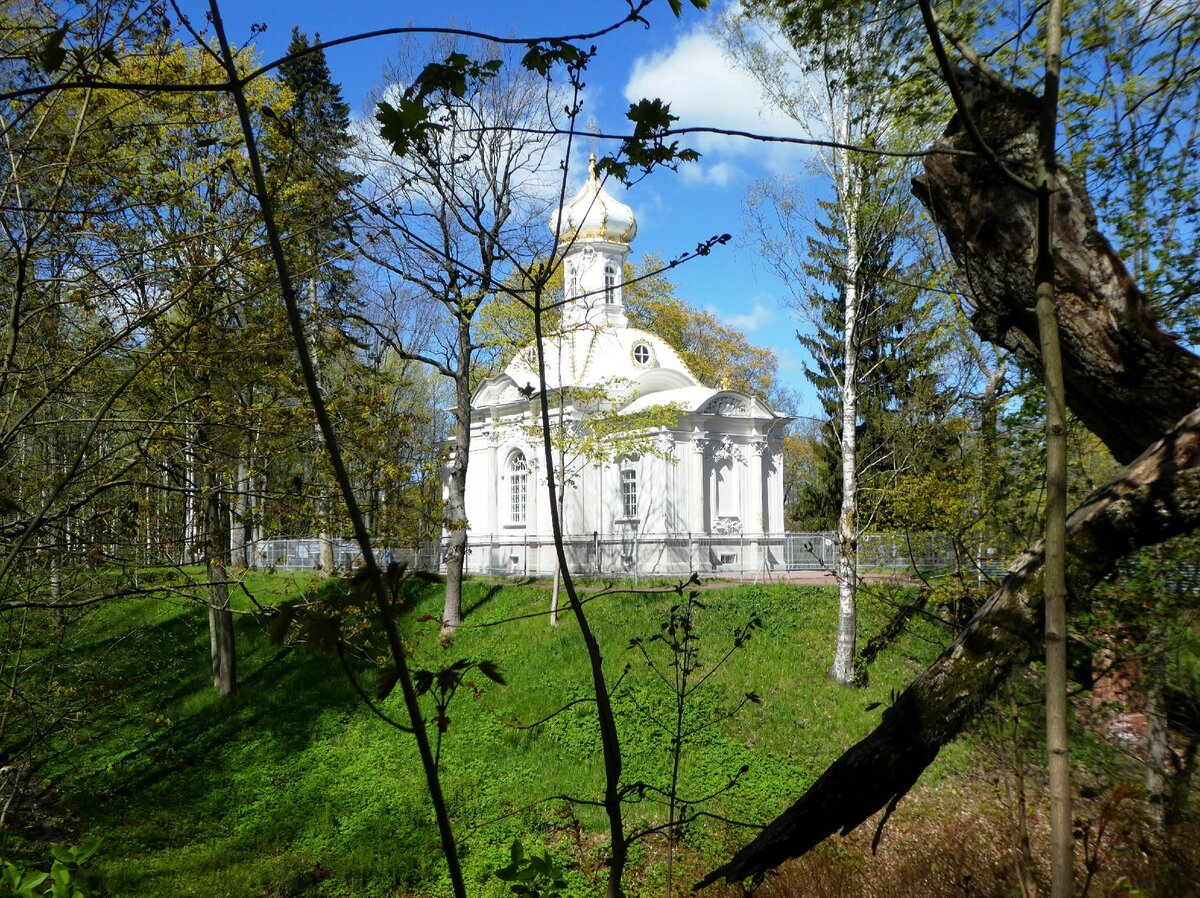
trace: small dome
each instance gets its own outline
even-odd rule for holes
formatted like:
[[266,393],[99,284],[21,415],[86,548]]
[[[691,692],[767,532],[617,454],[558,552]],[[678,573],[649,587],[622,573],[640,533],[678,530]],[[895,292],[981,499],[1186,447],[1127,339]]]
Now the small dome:
[[[638,232],[632,209],[614,198],[603,189],[595,170],[595,153],[589,158],[589,172],[587,180],[578,193],[561,208],[562,222],[560,237],[563,241],[595,239],[624,244],[630,244]],[[550,216],[549,225],[552,232],[556,231],[560,213],[556,211]]]

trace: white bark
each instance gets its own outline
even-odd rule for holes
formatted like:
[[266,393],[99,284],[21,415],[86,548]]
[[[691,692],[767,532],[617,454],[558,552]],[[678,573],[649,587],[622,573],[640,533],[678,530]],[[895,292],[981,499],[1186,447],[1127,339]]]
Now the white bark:
[[[857,280],[860,258],[858,237],[860,184],[851,159],[846,151],[835,151],[837,161],[835,177],[845,232],[845,269],[843,291],[844,315],[843,346],[844,369],[841,387],[842,413],[840,446],[842,474],[842,497],[838,526],[838,549],[839,613],[834,663],[830,673],[836,681],[844,685],[852,685],[855,680],[856,637],[858,472],[857,461],[858,373],[858,333],[860,306]],[[850,138],[848,99],[843,90],[843,104],[835,122],[839,142],[847,144]]]

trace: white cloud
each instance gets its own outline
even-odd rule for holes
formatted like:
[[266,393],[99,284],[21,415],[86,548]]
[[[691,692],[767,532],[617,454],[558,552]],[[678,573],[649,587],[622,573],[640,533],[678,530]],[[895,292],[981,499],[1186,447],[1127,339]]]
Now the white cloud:
[[684,183],[688,185],[710,184],[719,187],[727,187],[739,170],[729,162],[718,162],[714,164],[708,164],[703,156],[700,162],[681,166],[679,171]]
[[754,332],[773,323],[776,317],[774,310],[760,303],[756,303],[748,313],[741,314],[735,313],[722,313],[712,310],[724,324],[744,332]]
[[[670,103],[671,113],[679,117],[678,127],[703,126],[789,137],[807,137],[804,128],[763,99],[759,85],[750,74],[733,63],[710,32],[702,27],[685,34],[666,50],[636,60],[624,90],[625,98],[632,103],[644,97],[658,97]],[[761,163],[770,167],[794,165],[803,151],[777,145],[769,152],[763,154],[763,145],[746,139],[721,135],[698,135],[692,140],[710,169],[694,175],[695,179],[724,186],[737,171],[730,159],[740,160],[752,153],[758,154]]]

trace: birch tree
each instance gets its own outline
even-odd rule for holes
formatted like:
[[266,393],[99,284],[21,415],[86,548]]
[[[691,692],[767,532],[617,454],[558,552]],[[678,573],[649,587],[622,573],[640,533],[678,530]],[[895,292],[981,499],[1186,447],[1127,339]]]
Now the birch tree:
[[[911,146],[910,122],[918,119],[919,106],[902,117],[898,111],[902,97],[919,96],[911,83],[915,69],[903,54],[883,58],[875,51],[897,28],[899,14],[882,4],[824,4],[810,12],[797,12],[769,2],[748,3],[744,14],[725,16],[721,33],[728,50],[756,79],[766,97],[816,138],[831,141],[817,152],[816,168],[824,175],[834,199],[830,205],[840,244],[833,274],[842,321],[838,364],[826,368],[837,372],[841,490],[837,520],[839,609],[835,651],[830,675],[845,686],[855,683],[856,630],[858,573],[857,546],[861,530],[858,445],[861,389],[865,372],[860,366],[867,307],[863,297],[881,285],[867,282],[876,272],[864,265],[866,257],[884,241],[895,239],[893,199],[907,175],[902,166],[868,150],[889,150]],[[821,297],[795,251],[795,219],[799,211],[798,197],[767,189],[758,213],[782,224],[783,239],[762,241],[762,256],[792,288],[801,314],[819,321]]]

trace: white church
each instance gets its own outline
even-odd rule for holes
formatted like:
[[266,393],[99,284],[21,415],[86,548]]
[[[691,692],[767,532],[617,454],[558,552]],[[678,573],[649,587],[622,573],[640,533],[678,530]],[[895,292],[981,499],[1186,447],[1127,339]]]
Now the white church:
[[[664,406],[671,412],[653,433],[641,432],[636,442],[644,451],[570,458],[569,439],[553,469],[567,471],[562,524],[574,573],[609,573],[768,572],[782,565],[783,503],[782,436],[789,420],[752,395],[701,384],[669,343],[650,332],[630,327],[623,301],[623,270],[637,226],[631,209],[606,193],[591,166],[584,187],[549,221],[567,248],[563,259],[565,298],[560,336],[545,341],[546,383],[539,383],[534,346],[519,351],[503,373],[483,383],[473,396],[471,445],[466,492],[469,537],[468,570],[477,573],[548,574],[555,568],[546,461],[536,427],[539,390],[547,389],[555,427],[569,429],[598,406],[627,415]],[[589,402],[572,402],[571,395],[588,395]]]

